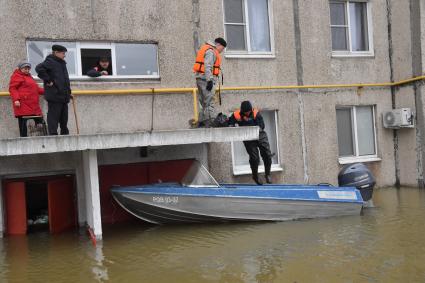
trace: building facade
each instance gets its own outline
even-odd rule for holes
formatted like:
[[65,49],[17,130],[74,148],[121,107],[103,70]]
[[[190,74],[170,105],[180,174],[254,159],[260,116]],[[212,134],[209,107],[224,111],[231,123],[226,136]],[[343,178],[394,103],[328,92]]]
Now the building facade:
[[[223,57],[224,84],[221,93],[221,105],[216,105],[217,112],[230,113],[244,100],[249,100],[264,113],[273,153],[272,179],[277,183],[337,183],[337,173],[344,164],[364,161],[376,176],[378,186],[423,186],[424,96],[422,81],[394,83],[422,75],[423,53],[425,46],[423,25],[425,0],[302,0],[278,0],[154,1],[149,0],[89,1],[1,1],[0,83],[0,110],[2,117],[0,125],[0,139],[18,140],[19,132],[7,94],[9,77],[18,62],[25,59],[36,65],[47,55],[53,42],[60,43],[68,47],[67,60],[73,91],[93,90],[76,96],[74,109],[70,104],[70,134],[77,134],[75,116],[78,120],[80,135],[91,137],[104,134],[173,131],[189,128],[188,121],[194,114],[192,93],[176,90],[196,87],[192,70],[196,51],[203,42],[222,36],[229,42]],[[219,182],[251,182],[248,158],[239,139],[216,139],[211,143],[194,139],[197,145],[172,143],[150,147],[141,155],[139,146],[127,147],[126,142],[114,147],[76,147],[71,151],[59,146],[57,152],[29,151],[25,154],[3,154],[0,158],[0,174],[4,188],[9,180],[75,173],[78,196],[78,217],[80,224],[87,222],[82,203],[86,203],[85,212],[89,214],[90,194],[84,194],[84,187],[91,187],[94,194],[99,194],[99,184],[90,185],[91,177],[102,183],[97,170],[105,165],[117,165],[200,158]],[[400,108],[410,108],[414,113],[414,127],[395,130],[383,127],[383,113]],[[111,58],[111,76],[92,79],[85,75],[99,57]],[[138,94],[134,89],[175,89],[163,94]]]

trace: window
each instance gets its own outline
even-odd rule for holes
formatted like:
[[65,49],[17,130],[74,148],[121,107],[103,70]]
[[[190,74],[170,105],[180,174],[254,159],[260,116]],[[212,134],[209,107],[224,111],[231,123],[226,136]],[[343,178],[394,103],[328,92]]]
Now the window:
[[226,51],[226,55],[236,54],[241,55],[245,54],[256,55],[272,55],[272,37],[270,23],[270,10],[269,0],[223,0],[224,14],[224,21],[226,37],[228,43]]
[[[100,58],[105,58],[109,59],[109,62],[111,62],[111,49],[109,48],[102,49],[100,48],[80,48],[81,59],[82,75],[87,75],[87,72],[97,65]],[[108,74],[113,75],[115,74],[112,71],[112,66],[110,63],[108,69]]]
[[364,1],[331,1],[330,4],[331,29],[332,39],[332,47],[333,55],[372,55],[372,35],[370,21],[370,13],[369,8],[370,4]]
[[[262,110],[261,114],[263,117],[265,125],[265,130],[268,136],[271,152],[275,154],[272,158],[272,164],[271,171],[281,171],[282,169],[280,165],[277,128],[278,130],[277,119],[277,111],[273,110]],[[249,163],[249,157],[242,142],[232,142],[232,149],[233,171],[234,175],[252,174]],[[264,172],[264,167],[263,162],[260,155],[260,161],[259,172]]]
[[340,162],[346,160],[354,159],[377,158],[375,120],[375,111],[373,106],[354,106],[350,107],[339,107],[336,109],[337,129],[339,152]]
[[64,42],[42,41],[27,41],[27,53],[29,62],[35,66],[44,60],[47,55],[51,53],[51,45],[58,44],[65,46],[68,51],[65,58],[70,78],[82,79],[87,78],[87,71],[96,66],[99,59],[105,57],[111,60],[109,76],[102,76],[101,79],[118,78],[159,78],[158,57],[158,48],[157,44],[125,43],[107,43],[85,42]]
[[35,66],[43,61],[47,55],[51,53],[51,45],[56,44],[62,45],[66,47],[68,51],[66,55],[67,66],[68,72],[70,76],[77,76],[77,64],[76,47],[76,43],[72,42],[55,42],[33,41],[29,41],[27,44],[27,54],[29,62],[35,67]]

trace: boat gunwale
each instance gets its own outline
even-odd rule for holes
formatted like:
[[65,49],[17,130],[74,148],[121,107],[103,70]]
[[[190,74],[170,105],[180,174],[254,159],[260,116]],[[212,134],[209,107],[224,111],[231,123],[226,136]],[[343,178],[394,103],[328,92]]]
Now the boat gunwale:
[[[223,195],[213,195],[197,194],[181,193],[177,195],[176,193],[144,191],[138,190],[140,191],[121,189],[117,190],[110,190],[114,193],[128,193],[148,195],[156,195],[154,194],[160,195],[182,197],[180,196],[189,197],[206,197],[229,198],[252,199],[261,199],[276,200],[300,201],[319,202],[323,202],[346,203],[355,203],[361,205],[363,205],[364,202],[362,198],[358,199],[337,199],[333,198],[313,199],[302,198],[278,197],[265,197],[257,196]],[[360,192],[356,192],[356,197],[361,196]]]

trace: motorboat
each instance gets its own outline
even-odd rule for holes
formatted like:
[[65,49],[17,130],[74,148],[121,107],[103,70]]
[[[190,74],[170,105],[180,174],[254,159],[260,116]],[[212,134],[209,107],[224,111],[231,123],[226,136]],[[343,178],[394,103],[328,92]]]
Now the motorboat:
[[[200,162],[194,161],[184,177],[180,182],[170,183],[164,183],[159,180],[154,184],[135,186],[115,186],[110,189],[115,200],[128,212],[141,219],[154,224],[178,223],[215,222],[240,221],[280,221],[351,215],[360,215],[364,202],[360,188],[355,188],[355,181],[350,180],[351,186],[333,186],[329,184],[307,185],[288,185],[276,184],[264,185],[242,184],[219,184]],[[362,182],[360,186],[365,186],[364,180],[365,172],[352,173],[354,169],[347,172]],[[372,176],[369,185],[373,187],[375,181]],[[364,171],[366,167],[360,168]]]

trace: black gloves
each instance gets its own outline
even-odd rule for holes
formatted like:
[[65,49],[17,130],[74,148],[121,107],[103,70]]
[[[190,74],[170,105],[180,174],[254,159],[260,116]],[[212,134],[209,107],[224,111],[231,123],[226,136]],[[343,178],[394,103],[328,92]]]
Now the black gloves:
[[207,84],[206,89],[207,91],[211,91],[213,87],[213,81],[208,81]]

